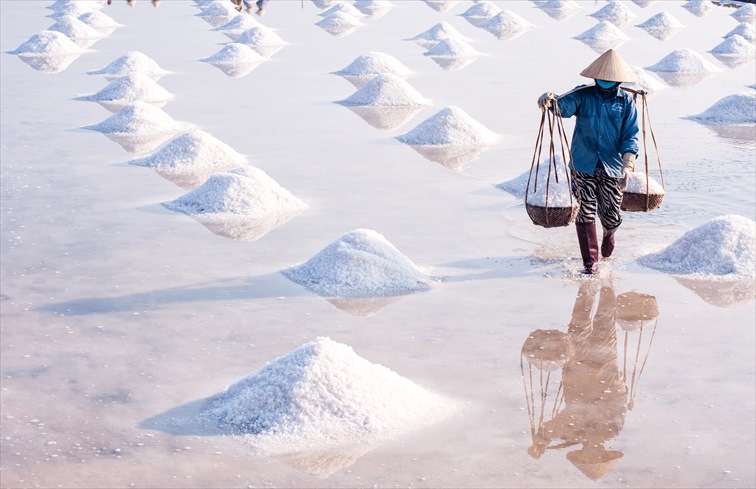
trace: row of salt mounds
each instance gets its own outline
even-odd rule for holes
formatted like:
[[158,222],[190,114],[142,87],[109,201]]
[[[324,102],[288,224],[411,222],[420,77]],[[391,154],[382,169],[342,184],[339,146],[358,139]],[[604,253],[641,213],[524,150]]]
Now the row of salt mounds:
[[210,399],[199,416],[238,435],[250,446],[268,455],[327,449],[339,453],[353,447],[376,444],[441,421],[453,414],[455,406],[452,402],[423,388],[383,366],[369,362],[356,354],[350,347],[324,336],[270,362],[262,369],[231,385]]
[[535,28],[535,25],[529,22],[517,14],[509,10],[503,10],[491,18],[479,24],[478,26],[492,34],[500,40],[510,40],[520,36],[531,29]]
[[270,57],[278,51],[288,44],[270,28],[263,26],[249,28],[237,36],[236,42],[247,45],[264,57]]
[[233,78],[238,78],[247,74],[264,62],[270,59],[263,56],[247,45],[236,42],[232,42],[227,44],[216,53],[208,57],[198,60],[207,63],[218,68],[227,75]]
[[617,1],[614,1],[607,3],[604,7],[589,15],[597,19],[610,22],[619,28],[621,28],[628,24],[632,18],[636,17],[636,15],[622,3]]
[[735,19],[740,22],[748,22],[752,23],[756,18],[756,5],[749,3],[743,5],[730,15]]
[[226,23],[239,14],[231,2],[213,2],[196,14],[195,15],[201,18],[214,27],[217,27]]
[[18,56],[20,60],[37,70],[46,73],[58,73],[64,70],[76,59],[86,51],[62,33],[55,31],[46,30],[34,35],[15,50],[7,52]]
[[572,0],[550,0],[539,3],[538,8],[551,17],[556,20],[564,20],[568,19],[577,13],[582,7]]
[[414,41],[418,44],[426,49],[430,49],[441,41],[449,38],[467,42],[472,41],[472,39],[459,33],[459,31],[450,24],[446,22],[441,22],[413,37],[404,39],[406,41]]
[[573,38],[582,42],[595,50],[603,52],[604,50],[615,47],[630,39],[620,29],[610,22],[602,20],[593,27],[574,37]]
[[228,37],[232,40],[236,41],[241,33],[253,27],[262,27],[264,26],[250,15],[237,15],[227,22],[212,29],[214,31],[220,32]]
[[54,24],[46,30],[60,32],[65,35],[75,43],[83,48],[87,48],[97,41],[105,37],[102,33],[75,17],[70,15],[59,17]]
[[198,129],[194,129],[176,137],[166,144],[157,152],[150,156],[129,161],[129,164],[151,168],[166,178],[184,187],[193,187],[203,182],[212,173],[244,166],[248,164],[247,158],[210,134]]
[[328,297],[355,298],[393,296],[428,290],[435,280],[419,268],[408,258],[400,252],[383,236],[375,231],[367,229],[358,229],[346,233],[302,264],[283,270],[282,274],[294,282],[321,296]]
[[[577,204],[577,200],[573,197],[572,198],[562,157],[557,154],[552,164],[547,157],[542,158],[538,167],[537,173],[529,170],[512,179],[496,185],[496,187],[519,198],[525,198],[527,190],[527,203],[534,206],[554,208],[570,207]],[[548,184],[548,204],[547,201],[547,182]],[[531,181],[528,187],[528,180]]]
[[369,52],[355,58],[349,65],[342,69],[331,73],[340,76],[349,81],[358,88],[377,75],[390,74],[402,78],[408,78],[413,72],[394,57],[388,54],[380,52]]
[[691,274],[720,276],[727,275],[738,275],[752,277],[756,276],[756,224],[753,220],[737,215],[728,215],[715,218],[686,233],[666,248],[658,252],[641,257],[638,261],[643,265],[666,273],[687,275]]
[[725,39],[735,35],[738,35],[744,38],[747,42],[753,43],[756,39],[756,29],[753,24],[749,23],[740,23],[739,25],[729,32],[724,36]]
[[662,41],[668,40],[685,26],[673,16],[667,12],[663,11],[653,16],[642,23],[635,26],[644,30],[650,35]]
[[746,92],[727,96],[721,99],[703,112],[699,114],[687,117],[687,118],[703,124],[716,125],[752,125],[756,124],[756,93],[752,92]]
[[710,0],[689,0],[681,6],[697,17],[702,17],[708,14],[711,10],[715,8],[715,4]]
[[[344,37],[352,33],[360,27],[364,25],[359,18],[342,11],[337,11],[329,15],[314,24],[335,37]],[[365,15],[360,13],[361,17]]]
[[417,90],[404,80],[392,74],[384,74],[375,76],[361,87],[352,95],[346,99],[335,102],[341,105],[348,106],[412,106],[412,107],[432,105],[431,101],[422,96]]
[[140,73],[132,73],[111,82],[103,89],[93,94],[76,97],[76,100],[96,102],[112,112],[116,112],[128,104],[139,101],[161,107],[174,98],[174,96],[148,76]]
[[149,77],[156,81],[161,77],[171,72],[162,69],[153,59],[138,51],[131,51],[126,54],[118,58],[102,69],[86,71],[89,75],[103,75],[107,80],[112,81],[118,78],[134,73],[140,73]]

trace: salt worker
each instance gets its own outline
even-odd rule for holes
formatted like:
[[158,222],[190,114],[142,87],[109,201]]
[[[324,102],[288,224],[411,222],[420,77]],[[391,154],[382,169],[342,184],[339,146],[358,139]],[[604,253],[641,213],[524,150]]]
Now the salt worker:
[[[593,275],[597,273],[600,247],[601,257],[607,258],[612,255],[615,245],[615,234],[622,221],[620,205],[639,150],[638,140],[639,130],[637,109],[631,96],[619,87],[621,83],[638,81],[636,74],[614,49],[608,49],[579,74],[595,81],[593,85],[581,85],[559,96],[550,91],[540,96],[537,101],[539,108],[554,110],[553,100],[557,100],[558,114],[564,118],[577,117],[571,145],[571,167],[576,173],[573,183],[573,191],[578,197],[580,206],[575,225],[584,269],[581,273]],[[597,212],[603,228],[602,242],[599,247],[595,222]]]

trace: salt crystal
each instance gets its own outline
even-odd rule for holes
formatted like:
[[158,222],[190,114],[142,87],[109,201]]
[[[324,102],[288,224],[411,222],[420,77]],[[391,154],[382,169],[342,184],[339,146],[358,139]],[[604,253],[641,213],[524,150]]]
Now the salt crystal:
[[408,83],[402,79],[392,74],[382,74],[374,77],[366,83],[351,96],[344,100],[337,102],[342,105],[349,106],[416,106],[431,105],[431,101],[425,98],[415,89]]
[[215,168],[224,170],[248,165],[246,157],[242,155],[229,146],[205,131],[195,129],[178,136],[169,142],[154,154],[146,157],[129,161],[129,164],[165,170],[182,171]]
[[674,51],[652,66],[647,67],[649,71],[672,73],[712,73],[722,71],[697,52],[689,49],[679,49]]
[[687,117],[687,118],[703,124],[718,125],[752,125],[756,124],[756,93],[752,92],[745,92],[743,93],[729,95],[721,99],[703,112],[699,114]]
[[682,23],[666,11],[662,11],[637,26],[658,39],[663,41],[668,39],[671,37],[684,27]]
[[[555,154],[552,162],[548,156],[542,158],[538,167],[528,171],[509,181],[501,183],[496,187],[525,199],[527,204],[540,207],[557,208],[563,208],[577,205],[577,200],[572,194],[563,161],[560,154]],[[528,187],[528,180],[531,181]]]
[[64,34],[60,32],[46,30],[34,35],[28,40],[20,45],[16,50],[7,52],[10,54],[23,55],[63,55],[80,54],[86,51],[76,44]]
[[499,141],[500,137],[472,118],[460,108],[453,106],[448,106],[422,122],[411,131],[395,138],[401,142],[412,145],[445,145],[468,146],[490,146]]
[[106,79],[111,80],[136,72],[143,74],[150,77],[155,80],[170,72],[162,69],[153,59],[138,51],[130,51],[125,55],[120,57],[109,64],[104,68],[97,70],[88,71],[87,74],[94,75],[104,75]]

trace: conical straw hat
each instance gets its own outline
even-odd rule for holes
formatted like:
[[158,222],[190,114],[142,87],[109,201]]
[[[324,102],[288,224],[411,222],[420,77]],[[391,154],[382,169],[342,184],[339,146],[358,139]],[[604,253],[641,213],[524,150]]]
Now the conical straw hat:
[[636,74],[614,49],[609,49],[594,61],[579,74],[581,75],[590,78],[616,82],[634,82],[638,81]]
[[586,456],[582,450],[568,452],[566,455],[567,459],[585,475],[592,480],[596,481],[606,475],[611,469],[618,459],[622,457],[622,453],[615,451],[607,451],[598,456]]

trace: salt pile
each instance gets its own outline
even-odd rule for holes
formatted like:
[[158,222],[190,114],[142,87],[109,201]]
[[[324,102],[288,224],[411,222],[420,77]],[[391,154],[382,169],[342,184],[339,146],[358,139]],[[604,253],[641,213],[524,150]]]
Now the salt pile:
[[402,79],[392,74],[382,74],[374,77],[366,83],[351,96],[341,101],[335,102],[342,105],[349,106],[416,106],[431,105],[431,101],[425,98],[415,89],[408,83]]
[[446,22],[441,22],[436,24],[429,29],[411,38],[404,39],[410,41],[415,41],[419,44],[427,49],[435,45],[442,40],[449,38],[465,41],[469,41],[473,40],[463,35],[455,28]]
[[744,4],[731,14],[730,15],[734,18],[740,22],[753,22],[756,17],[756,5],[749,3]]
[[124,106],[130,103],[138,101],[149,103],[158,106],[164,105],[175,96],[159,85],[148,76],[138,73],[132,73],[111,82],[104,88],[94,94],[77,97],[76,100],[91,101],[98,102],[104,107],[112,111],[120,110]]
[[501,9],[493,3],[489,1],[481,1],[471,6],[464,12],[458,15],[471,19],[488,19],[501,12]]
[[69,15],[76,17],[100,8],[95,2],[84,2],[80,1],[78,2],[69,2],[64,4],[60,4],[55,8],[56,3],[49,7],[54,11],[47,16],[55,19]]
[[119,27],[123,27],[123,25],[118,23],[107,15],[99,11],[92,11],[81,15],[77,18],[83,22],[101,33],[105,33],[106,34]]
[[713,219],[696,228],[689,231],[663,250],[642,257],[638,261],[643,265],[669,274],[734,275],[752,277],[756,276],[756,226],[753,220],[739,215],[725,215]]
[[559,21],[568,19],[577,13],[582,7],[572,0],[550,0],[541,2],[536,6],[545,13],[554,19]]
[[214,27],[222,25],[226,23],[234,17],[239,15],[231,2],[214,2],[200,12],[195,15],[201,18]]
[[[545,206],[545,195],[541,199],[544,203],[539,204],[535,202],[534,192],[545,193],[547,179],[549,183],[549,207],[554,206],[552,199],[552,192],[557,193],[564,193],[563,186],[566,186],[567,177],[561,155],[555,154],[556,170],[554,167],[554,163],[550,163],[548,156],[542,158],[538,167],[537,174],[534,167],[531,177],[531,170],[526,171],[514,178],[497,184],[495,187],[519,198],[524,198],[527,190],[528,191],[529,204]],[[566,201],[568,207],[570,203],[568,193]],[[528,190],[528,180],[530,180],[530,186]]]
[[627,24],[632,17],[636,15],[626,7],[623,3],[616,1],[612,1],[594,13],[590,14],[592,17],[610,22],[618,27],[621,27]]
[[689,49],[680,49],[674,51],[652,66],[647,67],[648,70],[656,72],[675,73],[714,73],[722,70],[705,59],[698,53]]
[[684,27],[682,23],[666,11],[663,11],[653,16],[637,26],[638,27],[645,30],[649,34],[658,39],[665,40],[669,38]]
[[381,235],[375,231],[367,229],[357,229],[346,233],[302,264],[281,271],[287,278],[322,296],[352,298],[401,295],[414,292],[428,290],[434,282],[433,278],[420,269]]
[[593,27],[573,38],[576,39],[586,41],[598,41],[603,42],[622,41],[630,39],[622,31],[613,24],[607,21],[602,20]]
[[56,31],[62,33],[71,39],[96,39],[104,37],[100,32],[72,15],[66,15],[58,18],[54,24],[47,29],[50,31]]
[[450,9],[457,4],[459,0],[423,0],[425,4],[434,10],[438,12],[445,12]]
[[736,35],[740,36],[750,43],[756,42],[756,28],[750,23],[740,23],[737,27],[732,30],[723,37],[726,38]]
[[746,92],[727,96],[721,99],[703,112],[699,114],[687,117],[687,118],[703,124],[718,125],[751,125],[756,124],[756,93],[752,92]]
[[237,15],[227,22],[214,28],[211,30],[220,32],[235,41],[241,33],[248,29],[255,27],[264,27],[255,19],[249,15]]
[[7,53],[22,56],[44,56],[67,55],[78,55],[85,52],[83,49],[62,33],[55,31],[50,31],[46,30],[34,35],[28,40],[20,45],[16,50],[10,51]]
[[209,169],[217,169],[222,170],[246,166],[248,163],[246,158],[229,146],[208,133],[198,129],[194,129],[178,136],[165,145],[156,153],[147,157],[129,161],[129,164],[169,171],[182,172]]
[[660,80],[641,67],[634,65],[630,65],[630,67],[636,74],[637,78],[637,82],[629,82],[623,83],[623,86],[638,90],[644,90],[651,93],[670,87],[664,81]]
[[225,45],[220,51],[209,57],[203,58],[199,60],[216,66],[227,65],[241,65],[259,63],[267,61],[269,59],[262,56],[250,47],[244,44],[234,42]]
[[423,54],[426,56],[442,58],[464,58],[480,56],[480,53],[471,46],[471,45],[464,41],[452,38],[448,38],[439,42]]
[[682,7],[684,8],[694,15],[701,17],[705,15],[711,11],[715,7],[714,3],[710,0],[688,0]]
[[308,206],[280,185],[262,170],[247,166],[227,171],[211,174],[205,183],[175,200],[162,204],[168,209],[190,215],[208,216],[223,218],[265,219],[274,216],[299,212]]
[[370,17],[378,17],[395,6],[387,0],[356,0],[353,5],[364,14]]
[[489,32],[501,40],[506,40],[513,39],[521,35],[525,32],[535,27],[534,25],[515,13],[509,10],[503,10],[491,18],[479,24],[479,27]]
[[630,193],[639,194],[664,195],[665,193],[664,189],[656,180],[651,177],[647,177],[646,173],[638,171],[634,171],[630,175],[625,192]]
[[408,133],[395,138],[401,142],[411,145],[444,145],[467,146],[490,146],[499,141],[500,137],[472,118],[460,108],[453,106],[448,106],[421,123]]
[[379,52],[368,52],[356,58],[346,67],[337,71],[331,73],[350,79],[368,79],[381,74],[391,74],[403,78],[408,77],[412,72],[396,58],[388,54]]
[[359,20],[359,19],[343,12],[337,12],[314,24],[331,34],[338,37],[347,35],[351,33],[359,27],[363,25]]
[[57,11],[61,9],[65,9],[69,8],[73,4],[78,4],[91,10],[96,9],[102,9],[102,3],[97,0],[57,0],[45,8],[50,10]]
[[131,51],[115,60],[102,69],[89,71],[86,73],[92,75],[104,75],[107,80],[113,80],[132,73],[140,73],[150,77],[155,80],[171,72],[161,69],[153,59],[138,51]]
[[326,17],[339,13],[347,14],[347,15],[358,19],[366,16],[365,14],[350,3],[343,2],[339,2],[323,12],[318,14],[319,16]]
[[323,336],[269,363],[264,368],[231,385],[209,401],[202,415],[237,434],[244,435],[247,443],[268,454],[300,451],[306,449],[374,444],[440,421],[454,412],[454,405],[449,401],[423,388],[383,366],[369,362],[356,354],[350,347]]
[[635,4],[642,8],[645,8],[657,2],[655,1],[657,0],[632,0]]
[[159,108],[145,102],[135,102],[125,106],[115,114],[100,123],[82,127],[86,129],[108,134],[127,134],[140,135],[165,134],[180,131],[183,126]]
[[252,27],[242,32],[237,38],[237,42],[251,46],[282,46],[286,44],[275,32],[268,28],[263,26],[258,27]]
[[753,43],[748,41],[741,36],[736,34],[726,38],[723,42],[714,47],[710,52],[717,55],[730,56],[744,58],[753,58],[756,53],[756,48]]

